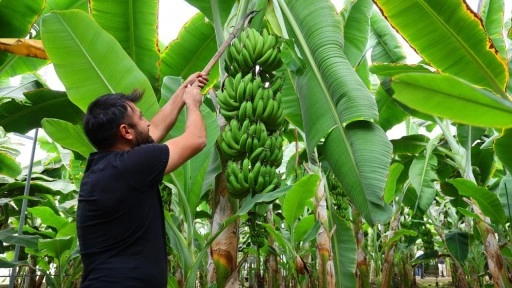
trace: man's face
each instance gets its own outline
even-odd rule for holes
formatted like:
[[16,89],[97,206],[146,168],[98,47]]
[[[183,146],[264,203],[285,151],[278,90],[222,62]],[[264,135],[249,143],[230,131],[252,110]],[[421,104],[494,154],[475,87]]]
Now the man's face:
[[154,139],[150,136],[149,129],[150,124],[143,115],[141,111],[137,107],[131,103],[129,103],[129,110],[128,115],[129,121],[127,125],[134,131],[134,146],[137,146],[145,144],[149,144],[154,143]]

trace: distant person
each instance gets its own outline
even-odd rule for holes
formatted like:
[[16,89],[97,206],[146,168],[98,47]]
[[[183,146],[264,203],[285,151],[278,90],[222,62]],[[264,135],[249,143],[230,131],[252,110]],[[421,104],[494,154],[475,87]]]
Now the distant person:
[[[425,279],[424,269],[424,265],[422,261],[416,266],[415,273],[416,271],[415,276],[420,276],[422,280],[424,277]],[[420,256],[424,254],[424,253],[421,249],[416,252],[415,259],[416,259]]]
[[437,261],[438,261],[439,278],[440,277],[446,277],[447,275],[447,271],[446,267],[445,260],[442,256],[439,256]]

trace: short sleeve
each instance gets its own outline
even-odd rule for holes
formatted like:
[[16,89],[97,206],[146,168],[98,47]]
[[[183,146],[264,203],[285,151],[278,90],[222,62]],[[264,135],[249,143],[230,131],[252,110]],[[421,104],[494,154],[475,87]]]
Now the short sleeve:
[[168,146],[164,144],[146,144],[134,148],[120,155],[119,161],[128,182],[131,183],[137,187],[143,189],[147,189],[147,185],[161,182],[169,159],[169,154],[170,154]]

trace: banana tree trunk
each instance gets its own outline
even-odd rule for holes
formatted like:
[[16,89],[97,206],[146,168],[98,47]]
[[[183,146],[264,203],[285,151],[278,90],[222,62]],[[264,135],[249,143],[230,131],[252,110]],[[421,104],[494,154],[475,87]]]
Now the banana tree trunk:
[[318,287],[329,287],[327,288],[335,287],[335,281],[333,257],[331,249],[331,245],[329,232],[327,212],[327,205],[324,187],[325,183],[325,179],[322,179],[318,187],[315,199],[316,214],[317,221],[321,222],[321,227],[317,235],[317,244],[318,266]]
[[[508,288],[512,287],[512,283],[507,274],[506,268],[504,264],[503,257],[500,249],[499,244],[496,238],[494,230],[485,222],[476,220],[476,224],[482,238],[482,242],[484,243],[484,250],[487,257],[487,261],[492,278],[493,283],[494,287],[501,288]],[[472,205],[475,212],[481,219],[485,219],[481,211],[476,203],[472,199]]]
[[363,245],[364,245],[364,232],[362,228],[362,221],[361,216],[358,210],[354,207],[352,207],[352,214],[354,234],[356,239],[357,250],[356,257],[356,267],[357,287],[362,288],[370,288],[368,263],[367,260]]
[[[394,254],[396,248],[396,244],[392,242],[392,244],[388,246],[385,250],[384,256],[384,260],[381,277],[381,287],[384,288],[392,287],[393,268],[393,264]],[[393,238],[394,233],[398,228],[400,217],[400,208],[397,207],[394,215],[390,223],[389,232],[387,239]]]
[[[277,288],[279,287],[278,282],[279,284],[278,275],[278,263],[276,254],[271,251],[270,250],[267,256],[268,273],[267,280],[268,278],[267,287],[272,288]],[[267,211],[267,223],[270,223],[272,226],[274,222],[273,219],[273,212],[271,208]],[[275,241],[269,232],[268,237],[268,245],[269,247],[273,247]]]
[[[237,270],[238,232],[238,221],[234,221],[222,232],[212,244],[210,249],[211,257],[214,265],[209,265],[209,284],[217,282],[217,287],[225,287],[229,278]],[[229,199],[226,176],[224,170],[217,176],[215,197],[213,197],[211,207],[214,212],[211,231],[211,235],[215,234],[226,220],[233,215],[232,205]],[[238,280],[235,280],[236,284],[238,284]]]

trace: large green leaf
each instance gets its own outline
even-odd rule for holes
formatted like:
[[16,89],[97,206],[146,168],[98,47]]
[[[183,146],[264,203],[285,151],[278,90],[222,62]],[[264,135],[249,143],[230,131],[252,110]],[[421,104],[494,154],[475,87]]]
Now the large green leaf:
[[[306,81],[300,81],[296,86],[303,107],[308,107],[303,116],[306,133],[311,137],[308,141],[309,148],[317,144],[320,139],[331,129],[337,125],[345,125],[351,122],[363,119],[375,121],[378,117],[376,103],[369,91],[353,69],[343,52],[343,39],[341,23],[334,6],[330,1],[323,0],[312,3],[304,0],[284,2],[284,0],[278,0],[288,23],[293,28],[289,32],[294,38],[308,67],[307,71],[300,78]],[[309,9],[304,9],[305,5]]]
[[315,174],[309,174],[294,184],[293,186],[287,193],[283,203],[282,212],[286,222],[291,230],[293,230],[296,221],[300,216],[304,214],[304,210],[306,206],[307,201],[313,198],[316,193],[319,186],[321,180],[319,176]]
[[371,57],[372,63],[401,63],[406,61],[406,55],[394,30],[393,29],[382,15],[378,9],[373,9],[370,20],[370,25],[371,31],[370,38],[372,50]]
[[17,0],[2,0],[0,3],[0,38],[24,38],[29,33],[32,26],[36,19],[42,11],[45,4],[45,0],[37,0],[25,1],[21,3]]
[[437,190],[435,184],[438,179],[436,172],[437,164],[437,158],[432,152],[440,137],[439,136],[429,141],[424,152],[416,156],[413,161],[409,170],[409,177],[418,197],[416,206],[423,210],[425,213],[429,209],[436,195]]
[[502,206],[509,221],[512,217],[512,175],[509,174],[502,178],[499,188],[498,193],[499,198]]
[[449,251],[452,256],[458,261],[462,263],[466,260],[469,253],[469,236],[467,232],[456,231],[450,232],[445,235],[446,244]]
[[482,26],[480,20],[464,1],[425,0],[396,1],[392,0],[374,0],[386,18],[424,59],[441,71],[466,80],[479,86],[486,87],[503,96],[508,78],[508,73],[506,63],[499,56]]
[[448,180],[448,182],[454,185],[458,189],[459,193],[467,197],[474,199],[478,204],[482,212],[485,216],[489,217],[492,223],[499,224],[505,224],[507,219],[505,213],[503,209],[496,209],[502,206],[498,197],[496,194],[484,188],[478,186],[473,182],[469,180],[460,178],[456,179]]
[[378,123],[381,128],[386,131],[390,130],[394,126],[403,122],[409,115],[398,105],[396,100],[386,92],[386,90],[380,85],[376,92],[375,96],[379,112],[379,119]]
[[42,122],[42,126],[46,133],[56,142],[63,147],[71,150],[76,151],[85,157],[88,157],[90,153],[94,152],[96,149],[91,145],[86,136],[81,125],[74,125],[68,122],[62,120],[56,119],[44,119]]
[[78,123],[82,121],[83,115],[82,111],[69,100],[65,92],[56,91],[48,89],[38,89],[33,91],[24,93],[26,101],[19,101],[13,98],[4,100],[0,105],[0,125],[7,131],[12,132],[16,132],[24,134],[35,128],[41,127],[41,120],[44,118],[55,118],[60,119],[74,123]]
[[[135,89],[145,90],[145,95],[137,105],[149,119],[158,111],[158,104],[150,82],[126,53],[118,42],[83,12],[78,10],[70,10],[59,12],[53,12],[43,17],[41,30],[42,38],[46,51],[53,63],[60,79],[66,88],[69,97],[73,103],[85,111],[89,103],[101,95],[112,93],[128,93]],[[105,47],[109,47],[106,53]]]
[[65,218],[61,216],[56,214],[51,208],[44,206],[40,206],[36,207],[32,207],[28,208],[28,212],[32,214],[35,217],[39,218],[39,219],[43,225],[50,226],[59,230],[65,226],[68,222]]
[[[47,60],[29,57],[20,56],[13,54],[6,55],[6,59],[4,63],[0,64],[0,78],[6,78],[29,73],[33,73],[35,72],[45,65],[50,62]],[[1,53],[0,51],[0,58],[2,58]]]
[[92,16],[101,27],[115,38],[139,68],[147,77],[155,88],[156,87],[159,69],[158,64],[159,58],[157,29],[158,1],[152,0],[129,0],[125,1],[103,0],[90,0],[90,7]]
[[404,136],[399,139],[391,140],[393,147],[393,154],[410,154],[415,155],[425,149],[429,140],[427,136],[419,134],[415,134],[413,135],[408,135]]
[[496,155],[498,158],[509,172],[512,172],[512,153],[510,153],[510,148],[512,144],[512,129],[504,129],[501,136],[497,139],[495,140],[494,144],[494,148]]
[[503,33],[504,27],[504,0],[483,0],[480,5],[479,13],[483,21],[484,26],[487,33],[491,39],[494,46],[498,51],[503,60],[507,60],[507,53],[505,41]]
[[[189,20],[183,27],[176,40],[172,41],[161,55],[161,64],[160,73],[162,78],[166,76],[180,76],[185,79],[194,72],[202,71],[216,52],[217,46],[214,27],[211,22],[207,21],[203,14],[198,13]],[[218,64],[216,64],[209,74],[209,85],[213,85],[219,77],[219,73]]]
[[[68,237],[64,237],[52,239],[41,239],[38,244],[38,248],[41,252],[53,257],[55,257],[60,260],[64,253],[68,253],[72,246],[75,237],[69,236]],[[60,264],[65,264],[63,263],[57,263]]]
[[[174,185],[183,185],[180,187],[185,194],[189,205],[193,209],[192,213],[195,213],[195,208],[198,207],[200,199],[204,190],[203,187],[206,175],[208,180],[212,180],[214,176],[212,173],[216,175],[220,171],[220,167],[211,171],[209,176],[207,173],[212,155],[214,155],[215,143],[220,133],[217,121],[216,116],[206,105],[201,105],[201,112],[206,125],[207,135],[207,145],[201,152],[188,161],[172,174],[179,182]],[[180,114],[170,134],[172,138],[179,136],[184,132],[186,124],[186,109],[183,109]],[[173,94],[175,90],[176,86],[172,87],[165,85],[162,88],[162,99],[170,98],[167,93]],[[163,83],[172,85],[172,81]]]
[[3,152],[0,152],[0,175],[4,175],[8,176],[12,178],[19,176],[22,170],[20,164],[13,158],[7,154]]
[[394,198],[397,191],[397,181],[400,175],[404,169],[404,165],[400,163],[397,162],[392,164],[390,168],[390,172],[386,184],[384,196],[384,201],[389,204]]
[[467,83],[450,75],[419,73],[405,73],[392,78],[392,87],[396,93],[392,96],[407,106],[424,113],[450,119],[456,122],[474,126],[487,127],[495,127],[499,128],[512,126],[512,102],[502,99],[496,95],[487,90],[478,88]]
[[344,25],[344,42],[343,51],[353,68],[359,64],[366,53],[370,29],[370,16],[372,12],[373,4],[371,0],[357,0],[352,5],[349,13]]
[[332,213],[333,222],[336,228],[333,239],[332,246],[333,244],[334,265],[337,277],[336,286],[338,288],[348,288],[357,287],[355,273],[356,275],[356,256],[357,248],[356,241],[351,223],[339,217],[336,213]]
[[[19,0],[2,0],[0,3],[0,38],[25,38],[29,33],[32,26],[43,9],[46,1],[42,0],[24,1],[21,5]],[[20,67],[16,68],[17,72],[13,71],[13,64],[19,59],[25,59],[27,63],[44,63],[44,60],[35,60],[33,61],[26,57],[20,57],[10,54],[4,52],[0,52],[0,78],[11,77],[20,74]]]
[[38,245],[38,242],[40,238],[39,236],[29,235],[18,235],[16,230],[9,228],[0,231],[0,241],[1,241],[5,244],[18,245],[32,249],[37,249]]
[[206,15],[211,22],[213,22],[213,6],[212,8],[213,2],[217,4],[215,8],[219,10],[220,16],[221,24],[223,24],[227,21],[229,17],[233,7],[237,1],[233,0],[218,0],[214,1],[194,0],[185,0],[190,4],[199,10],[202,14]]

